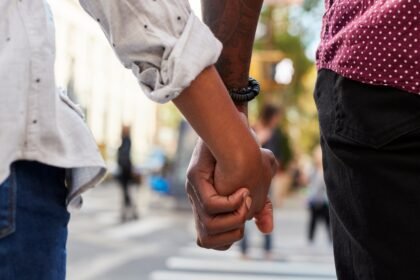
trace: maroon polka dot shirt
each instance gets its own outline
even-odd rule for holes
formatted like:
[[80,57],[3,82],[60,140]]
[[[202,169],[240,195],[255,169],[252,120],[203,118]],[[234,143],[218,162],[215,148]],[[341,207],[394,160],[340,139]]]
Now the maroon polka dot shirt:
[[327,68],[348,78],[365,83],[395,87],[410,92],[420,94],[420,0],[326,0],[326,10],[323,20],[321,44],[317,52],[317,69]]

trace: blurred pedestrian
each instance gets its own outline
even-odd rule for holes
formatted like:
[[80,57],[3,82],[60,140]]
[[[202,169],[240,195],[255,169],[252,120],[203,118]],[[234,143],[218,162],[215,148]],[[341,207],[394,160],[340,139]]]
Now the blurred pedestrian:
[[118,150],[117,160],[119,169],[118,180],[120,184],[123,196],[123,201],[121,211],[121,220],[123,223],[130,220],[138,220],[138,214],[136,205],[132,197],[130,189],[130,184],[133,178],[133,167],[131,159],[131,144],[130,127],[124,126],[122,130],[121,144]]
[[310,215],[309,223],[308,228],[308,239],[310,243],[313,243],[316,229],[318,223],[323,221],[325,224],[328,236],[331,241],[330,225],[329,208],[325,182],[324,180],[322,162],[322,152],[320,146],[315,148],[313,157],[314,163],[313,169],[312,169],[308,179],[308,207]]
[[[281,110],[278,106],[271,104],[265,104],[261,110],[259,117],[256,123],[253,128],[257,139],[261,146],[266,149],[271,150],[279,163],[280,167],[282,162],[281,143],[281,132],[278,126],[281,118]],[[264,234],[264,250],[266,259],[270,259],[272,250],[272,234]],[[247,258],[249,243],[248,237],[249,233],[246,232],[243,238],[240,243],[242,257],[246,259]]]

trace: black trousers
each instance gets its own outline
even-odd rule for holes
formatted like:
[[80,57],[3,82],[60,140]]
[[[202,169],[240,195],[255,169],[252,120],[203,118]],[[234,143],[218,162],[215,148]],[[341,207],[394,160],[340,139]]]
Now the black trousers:
[[353,279],[402,280],[420,279],[420,96],[392,88],[362,84],[345,78],[329,70],[320,70],[314,96],[319,113],[325,177],[330,204],[334,249],[338,279],[343,280]]
[[120,184],[123,194],[123,205],[126,209],[126,207],[130,207],[132,205],[132,201],[129,186],[130,188],[131,174],[131,170],[127,171],[123,171],[120,175],[119,180]]
[[310,216],[308,231],[308,237],[309,241],[313,242],[315,235],[315,231],[319,222],[324,222],[325,224],[328,235],[330,235],[330,225],[329,208],[327,203],[323,203],[325,204],[312,204],[309,206]]

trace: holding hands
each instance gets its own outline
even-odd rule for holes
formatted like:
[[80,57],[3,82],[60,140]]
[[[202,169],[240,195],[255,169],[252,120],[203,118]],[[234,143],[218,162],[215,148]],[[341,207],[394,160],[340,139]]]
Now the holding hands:
[[[187,177],[186,189],[194,212],[197,235],[197,244],[202,247],[210,249],[223,250],[229,249],[233,243],[242,239],[246,220],[253,218],[260,231],[267,234],[273,230],[273,210],[271,202],[267,197],[271,180],[277,170],[278,165],[273,155],[270,151],[262,149],[256,154],[245,154],[242,162],[232,162],[231,164],[238,167],[236,171],[225,170],[222,164],[218,164],[204,142],[200,139],[195,148],[190,164]],[[229,190],[236,186],[236,191],[230,194],[225,191]]]
[[186,187],[194,212],[197,231],[197,244],[203,247],[226,251],[234,242],[242,239],[246,220],[254,218],[259,230],[269,234],[273,228],[273,207],[267,195],[272,178],[277,170],[277,163],[271,151],[261,149],[250,131],[247,123],[242,119],[237,106],[240,106],[242,111],[246,111],[246,103],[233,104],[227,89],[235,89],[247,87],[254,37],[263,0],[240,1],[234,0],[202,0],[203,20],[223,45],[223,50],[217,62],[202,72],[180,96],[173,100],[175,104],[201,138],[196,147],[189,168]]
[[[254,218],[260,230],[264,233],[272,232],[273,225],[273,214],[271,202],[267,197],[271,180],[277,170],[277,163],[272,153],[264,149],[260,149],[244,118],[243,114],[239,113],[230,98],[223,83],[214,67],[210,67],[201,73],[183,93],[173,101],[201,138],[196,147],[189,167],[186,188],[193,207],[198,235],[198,245],[203,247],[222,250],[227,249],[235,242],[242,239],[246,220]],[[201,94],[207,91],[211,94]]]

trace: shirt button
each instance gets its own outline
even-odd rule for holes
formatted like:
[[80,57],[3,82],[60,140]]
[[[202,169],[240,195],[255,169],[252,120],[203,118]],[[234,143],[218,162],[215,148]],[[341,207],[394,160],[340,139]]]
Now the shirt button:
[[37,83],[40,83],[41,79],[40,81],[40,78],[38,78],[34,81]]

